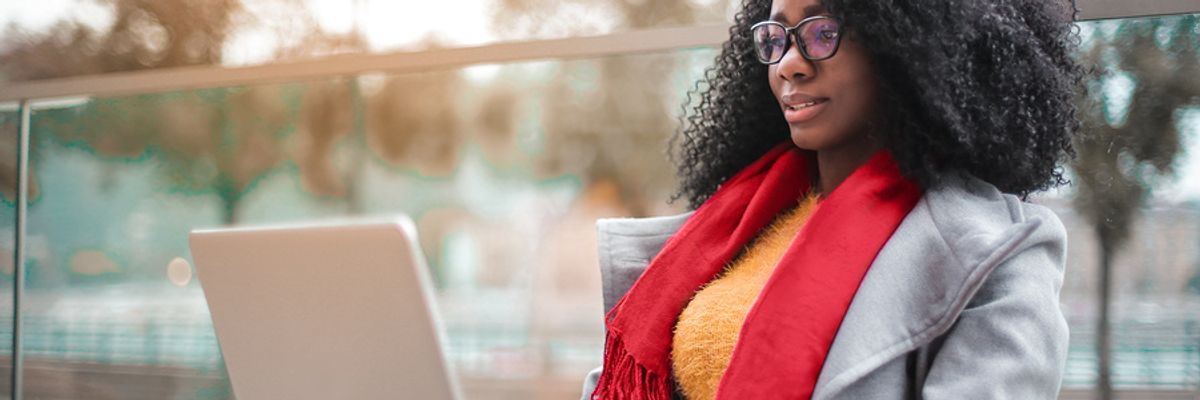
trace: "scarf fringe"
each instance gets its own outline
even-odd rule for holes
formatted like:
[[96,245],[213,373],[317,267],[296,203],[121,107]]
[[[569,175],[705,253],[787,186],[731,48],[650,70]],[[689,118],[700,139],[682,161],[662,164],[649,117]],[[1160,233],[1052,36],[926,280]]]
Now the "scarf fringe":
[[604,354],[603,369],[596,388],[591,397],[592,400],[671,400],[673,391],[671,384],[666,378],[649,370],[635,360],[625,347],[623,342],[617,332],[610,327],[606,336],[606,348]]

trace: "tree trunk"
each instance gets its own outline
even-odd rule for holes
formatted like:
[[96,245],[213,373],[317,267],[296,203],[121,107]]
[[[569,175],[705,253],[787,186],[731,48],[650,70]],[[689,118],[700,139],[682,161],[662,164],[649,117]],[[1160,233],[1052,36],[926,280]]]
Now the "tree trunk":
[[351,215],[358,215],[364,212],[360,181],[363,177],[367,159],[370,157],[366,135],[365,120],[365,114],[366,100],[363,96],[358,77],[352,77],[348,83],[350,87],[353,121],[349,139],[353,142],[354,159],[343,175],[343,185],[345,192],[346,212]]
[[1096,350],[1098,357],[1098,374],[1097,391],[1101,400],[1109,400],[1113,399],[1111,376],[1111,340],[1110,317],[1111,289],[1111,276],[1112,246],[1103,240],[1100,247],[1100,261],[1099,318],[1097,329]]
[[221,173],[214,184],[218,196],[220,200],[222,215],[222,223],[227,226],[234,225],[237,221],[237,213],[241,195],[233,181],[226,173]]
[[237,221],[237,215],[238,201],[233,199],[223,197],[221,198],[222,208],[222,221],[224,225],[229,226],[234,225]]

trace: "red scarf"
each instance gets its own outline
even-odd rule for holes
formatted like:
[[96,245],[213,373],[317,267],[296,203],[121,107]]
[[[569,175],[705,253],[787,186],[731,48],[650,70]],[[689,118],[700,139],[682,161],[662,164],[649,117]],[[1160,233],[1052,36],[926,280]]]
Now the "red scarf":
[[[858,286],[879,251],[923,193],[917,185],[902,177],[891,155],[882,149],[841,183],[816,209],[788,248],[745,319],[729,365],[720,382],[716,398],[735,399],[810,398],[827,353]],[[672,391],[670,358],[673,329],[679,314],[697,290],[713,279],[779,212],[796,203],[809,189],[810,159],[789,141],[776,146],[723,184],[668,241],[649,267],[606,317],[607,334],[603,371],[592,399],[670,399]]]

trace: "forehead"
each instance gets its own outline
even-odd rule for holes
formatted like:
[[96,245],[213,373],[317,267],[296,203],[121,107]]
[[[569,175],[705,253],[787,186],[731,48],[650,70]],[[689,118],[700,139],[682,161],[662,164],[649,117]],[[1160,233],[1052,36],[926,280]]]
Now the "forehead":
[[776,21],[787,24],[794,24],[810,16],[822,14],[826,12],[820,0],[773,0],[772,2],[770,19]]

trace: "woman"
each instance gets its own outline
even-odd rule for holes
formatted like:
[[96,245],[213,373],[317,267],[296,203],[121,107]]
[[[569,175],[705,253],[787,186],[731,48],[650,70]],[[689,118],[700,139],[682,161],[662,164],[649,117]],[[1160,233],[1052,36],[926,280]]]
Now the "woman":
[[1068,327],[1057,305],[1065,261],[1065,229],[1051,210],[1023,201],[1030,193],[1065,183],[1060,163],[1073,155],[1071,139],[1078,126],[1072,101],[1082,72],[1071,56],[1076,43],[1069,5],[1047,0],[989,0],[966,3],[950,0],[746,0],[685,128],[674,142],[682,185],[679,194],[695,211],[671,217],[601,220],[598,225],[608,331],[603,366],[585,380],[583,398],[688,399],[839,398],[851,399],[946,398],[1050,399],[1057,396],[1067,351]]

